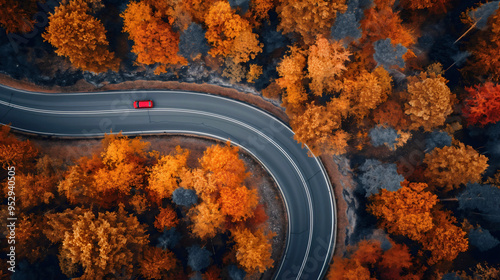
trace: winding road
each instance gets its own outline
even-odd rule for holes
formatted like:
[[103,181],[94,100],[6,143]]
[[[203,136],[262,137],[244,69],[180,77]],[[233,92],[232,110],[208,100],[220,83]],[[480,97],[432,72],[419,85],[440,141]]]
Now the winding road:
[[[318,158],[307,157],[307,149],[303,148],[293,140],[293,131],[285,124],[271,115],[257,108],[241,102],[203,93],[152,90],[148,91],[143,90],[117,91],[90,93],[60,93],[54,94],[23,91],[0,85],[0,124],[11,124],[12,129],[44,135],[78,137],[100,136],[111,131],[131,135],[173,133],[184,133],[208,136],[224,140],[230,139],[232,143],[247,151],[260,161],[277,182],[286,203],[288,218],[288,231],[286,251],[278,268],[274,276],[275,279],[322,279],[326,272],[335,246],[336,228],[336,211],[335,200],[327,174]],[[154,108],[137,110],[132,107],[132,101],[150,99],[154,101]]]

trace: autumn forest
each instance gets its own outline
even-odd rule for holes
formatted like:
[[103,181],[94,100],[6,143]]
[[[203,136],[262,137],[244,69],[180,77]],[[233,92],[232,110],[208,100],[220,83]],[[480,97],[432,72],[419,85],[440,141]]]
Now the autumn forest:
[[[98,89],[105,86],[138,81],[173,81],[210,84],[247,92],[276,105],[295,134],[294,139],[310,150],[308,155],[335,162],[343,177],[333,181],[333,187],[356,203],[336,210],[348,219],[349,229],[337,228],[346,234],[342,251],[336,250],[325,279],[500,279],[500,1],[456,0],[181,0],[0,0],[0,72],[8,77],[42,87],[77,90],[83,85]],[[19,198],[22,211],[18,227],[19,257],[29,269],[11,279],[33,279],[30,273],[45,273],[45,279],[256,279],[281,261],[271,258],[273,233],[267,225],[268,217],[256,187],[248,179],[251,173],[240,158],[240,151],[229,142],[214,144],[192,166],[186,162],[191,150],[179,146],[167,155],[151,149],[143,138],[106,134],[98,152],[66,165],[39,151],[36,145],[3,125],[0,135],[0,162],[5,170],[0,173],[4,197],[9,193],[6,168],[14,164],[18,168]]]

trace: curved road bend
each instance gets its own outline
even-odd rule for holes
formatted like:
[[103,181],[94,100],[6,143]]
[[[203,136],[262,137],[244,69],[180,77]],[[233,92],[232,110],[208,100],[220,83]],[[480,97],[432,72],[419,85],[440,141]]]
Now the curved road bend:
[[[227,139],[254,155],[268,170],[279,186],[286,203],[289,221],[286,251],[284,256],[275,275],[275,279],[322,279],[326,272],[335,246],[336,226],[336,210],[335,201],[327,175],[318,159],[309,157],[306,150],[293,140],[293,133],[289,127],[266,112],[238,101],[202,93],[171,91],[127,91],[84,93],[65,93],[53,94],[29,92],[0,86],[0,124],[11,124],[13,129],[45,135],[86,137],[101,136],[105,133],[123,131],[124,134],[135,135],[150,133],[188,133],[215,137],[223,140]],[[133,109],[132,101],[150,99],[154,101],[154,108],[141,110]]]

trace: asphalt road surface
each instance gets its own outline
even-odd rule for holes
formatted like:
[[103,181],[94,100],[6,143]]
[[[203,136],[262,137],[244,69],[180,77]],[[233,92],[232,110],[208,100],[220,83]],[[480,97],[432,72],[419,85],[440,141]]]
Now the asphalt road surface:
[[[326,272],[335,246],[336,226],[336,207],[331,185],[319,159],[308,157],[306,149],[292,139],[294,134],[288,126],[272,116],[252,106],[229,99],[202,93],[194,93],[174,91],[150,91],[138,90],[113,92],[52,94],[28,92],[0,86],[0,124],[11,124],[12,129],[44,135],[85,137],[100,136],[105,133],[122,131],[126,135],[174,133],[188,133],[209,136],[223,140],[230,139],[232,143],[241,147],[258,159],[274,178],[280,188],[286,204],[288,217],[288,231],[286,251],[283,260],[275,262],[275,266],[279,266],[274,279],[322,279]],[[133,100],[154,100],[154,109],[133,109]]]

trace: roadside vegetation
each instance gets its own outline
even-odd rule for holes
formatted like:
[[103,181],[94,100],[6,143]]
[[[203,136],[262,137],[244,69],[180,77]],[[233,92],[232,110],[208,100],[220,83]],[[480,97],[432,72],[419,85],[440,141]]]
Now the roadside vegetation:
[[[188,166],[187,162],[190,151],[178,146],[171,154],[162,154],[149,148],[149,143],[139,138],[130,138],[120,135],[107,135],[102,141],[102,148],[88,157],[81,157],[68,166],[52,155],[40,153],[36,145],[28,140],[21,141],[9,133],[9,126],[2,126],[0,149],[4,154],[0,161],[3,167],[16,166],[16,207],[19,221],[16,233],[17,259],[21,264],[15,276],[27,280],[32,274],[49,279],[103,279],[111,275],[120,279],[197,279],[242,279],[246,276],[255,277],[273,266],[275,262],[271,257],[273,232],[268,230],[266,213],[255,186],[247,185],[250,174],[238,153],[238,148],[230,145],[213,145],[207,148],[195,166]],[[5,177],[2,181],[2,192],[7,195],[9,186]],[[8,213],[5,206],[0,215],[6,220]],[[8,277],[5,269],[3,276]]]

